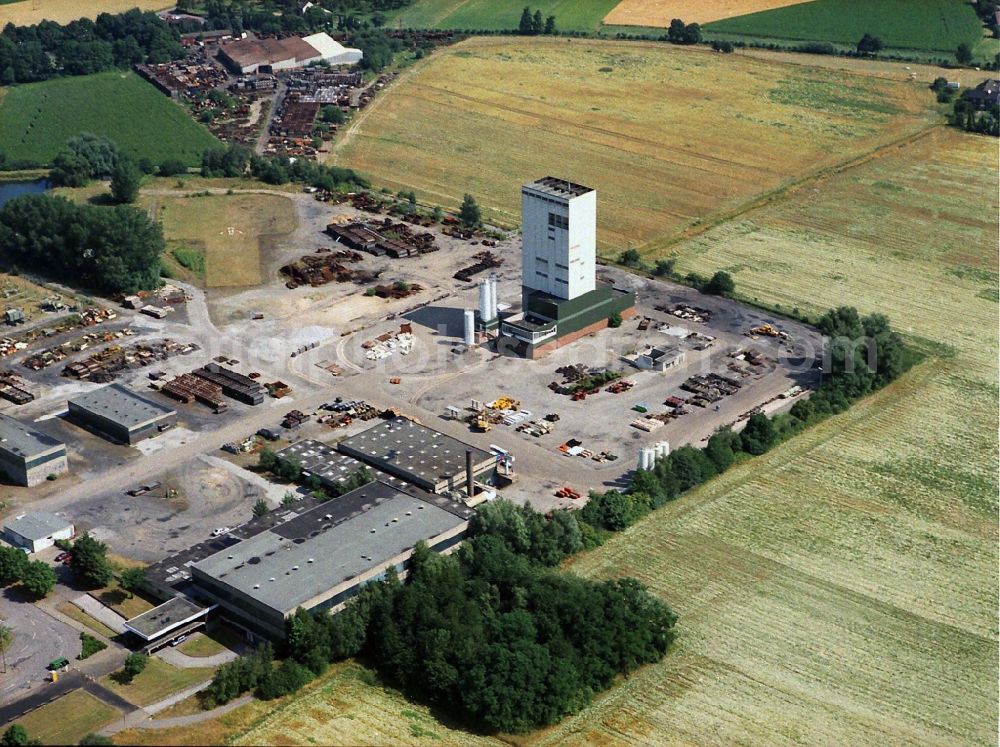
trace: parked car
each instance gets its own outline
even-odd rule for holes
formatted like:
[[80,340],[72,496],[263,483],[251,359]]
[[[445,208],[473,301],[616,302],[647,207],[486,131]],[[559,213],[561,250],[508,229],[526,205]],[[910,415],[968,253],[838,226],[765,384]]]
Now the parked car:
[[172,640],[170,645],[175,646],[179,645],[188,639],[189,636],[186,633]]
[[71,558],[71,554],[68,552],[61,552],[54,558],[55,562],[60,563],[64,562]]
[[213,530],[211,534],[214,537],[222,536],[230,531],[230,528],[226,527],[221,527]]

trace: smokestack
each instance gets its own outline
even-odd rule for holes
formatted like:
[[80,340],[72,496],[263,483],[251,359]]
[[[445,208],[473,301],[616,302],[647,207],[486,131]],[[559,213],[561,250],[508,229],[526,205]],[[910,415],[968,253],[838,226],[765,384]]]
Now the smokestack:
[[479,283],[479,308],[481,320],[485,322],[491,319],[490,312],[490,292],[488,280],[484,279]]
[[471,450],[466,450],[466,467],[467,489],[467,493],[470,499],[474,497],[473,457],[473,454]]

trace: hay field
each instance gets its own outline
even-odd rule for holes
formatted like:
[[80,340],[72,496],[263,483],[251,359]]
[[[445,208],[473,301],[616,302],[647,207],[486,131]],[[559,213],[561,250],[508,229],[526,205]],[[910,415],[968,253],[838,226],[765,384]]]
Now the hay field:
[[835,164],[927,126],[933,117],[926,90],[918,84],[651,44],[608,41],[482,38],[469,40],[436,53],[394,85],[360,117],[330,157],[337,163],[357,169],[394,189],[414,189],[422,201],[456,207],[466,191],[476,196],[489,219],[510,226],[519,222],[519,186],[549,172],[599,189],[599,245],[613,249],[675,234],[789,182],[804,173]]
[[[525,3],[520,0],[419,0],[394,15],[390,25],[405,28],[424,28],[486,30],[504,30],[517,29]],[[555,15],[557,28],[561,31],[596,31],[601,24],[601,19],[614,7],[617,0],[535,0],[529,4],[533,12],[540,9],[544,17]]]
[[892,154],[802,190],[785,203],[758,211],[679,247],[681,270],[730,267],[742,292],[763,300],[818,310],[841,302],[885,313],[933,356],[888,389],[664,509],[573,564],[573,569],[588,576],[636,575],[674,604],[680,616],[680,637],[675,655],[639,673],[583,713],[538,737],[539,744],[576,743],[583,737],[608,744],[667,736],[680,742],[859,744],[993,743],[997,727],[997,290],[995,142],[944,130]]
[[168,158],[178,158],[190,165],[198,164],[205,149],[219,145],[219,141],[181,107],[132,72],[109,71],[92,75],[61,78],[10,87],[0,101],[0,150],[10,158],[48,163],[71,136],[84,132],[108,136],[125,152],[137,158],[149,158],[158,163]]
[[201,250],[205,257],[205,287],[240,287],[260,284],[263,280],[261,262],[262,241],[287,235],[296,229],[297,219],[294,203],[289,198],[267,194],[237,194],[162,198],[156,202],[156,213],[163,226],[168,245],[182,245]]
[[102,13],[121,13],[135,7],[145,10],[159,10],[173,7],[173,4],[164,0],[20,0],[22,1],[0,4],[0,26],[10,23],[17,25],[34,25],[43,20],[49,20],[64,23],[83,17],[93,18]]
[[678,18],[687,23],[705,24],[710,22],[807,2],[812,0],[622,0],[603,18],[603,23],[607,25],[642,26],[664,28],[668,27],[672,19]]

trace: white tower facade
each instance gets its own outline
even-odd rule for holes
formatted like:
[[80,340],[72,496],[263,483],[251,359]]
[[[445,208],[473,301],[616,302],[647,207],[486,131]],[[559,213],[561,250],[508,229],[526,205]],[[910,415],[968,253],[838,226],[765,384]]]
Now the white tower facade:
[[594,290],[596,281],[596,190],[552,177],[545,177],[522,187],[522,284],[526,290],[542,291],[561,299],[572,299]]

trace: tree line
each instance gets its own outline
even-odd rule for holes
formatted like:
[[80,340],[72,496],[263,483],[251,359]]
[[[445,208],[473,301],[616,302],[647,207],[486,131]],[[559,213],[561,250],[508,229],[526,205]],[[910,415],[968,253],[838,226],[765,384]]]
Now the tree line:
[[224,177],[239,178],[250,176],[269,184],[302,183],[331,192],[359,188],[368,189],[371,182],[351,169],[327,165],[301,158],[292,160],[285,157],[260,157],[244,146],[234,145],[226,149],[214,148],[206,150],[203,154],[201,164],[201,175],[205,177],[220,178]]
[[63,25],[47,20],[31,26],[18,26],[8,23],[0,33],[0,84],[7,85],[45,80],[62,75],[83,75],[114,69],[126,69],[138,63],[160,63],[183,57],[184,51],[179,40],[179,34],[154,13],[135,9],[116,15],[101,13],[94,20],[83,18]]

